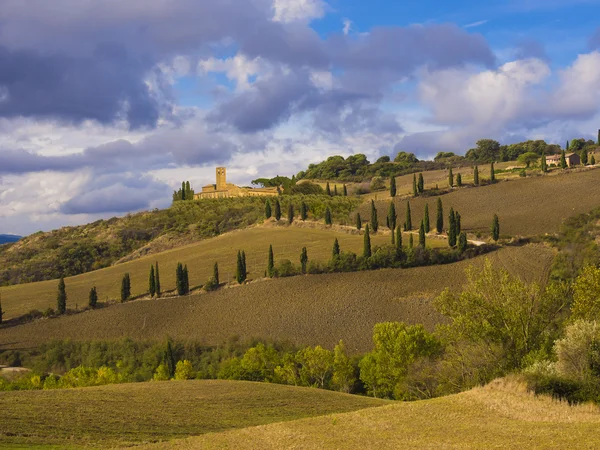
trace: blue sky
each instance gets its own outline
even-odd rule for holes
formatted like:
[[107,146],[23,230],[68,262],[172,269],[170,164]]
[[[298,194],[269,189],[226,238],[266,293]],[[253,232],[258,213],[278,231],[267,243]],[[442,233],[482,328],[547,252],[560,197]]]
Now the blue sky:
[[290,175],[333,154],[365,153],[371,160],[405,149],[426,160],[440,151],[466,152],[480,138],[495,138],[504,144],[532,138],[560,144],[575,137],[595,138],[600,122],[600,61],[599,0],[420,1],[298,0],[127,0],[104,0],[101,11],[94,3],[65,0],[6,0],[0,13],[0,161],[0,233],[23,234],[168,205],[173,191],[185,178],[197,187],[213,182],[215,165],[227,165],[230,181],[245,185],[258,176]]

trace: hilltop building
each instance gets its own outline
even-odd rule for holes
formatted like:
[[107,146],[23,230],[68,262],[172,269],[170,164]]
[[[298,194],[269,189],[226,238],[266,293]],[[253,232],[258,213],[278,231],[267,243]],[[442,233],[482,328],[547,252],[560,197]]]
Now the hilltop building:
[[[565,155],[565,159],[568,167],[570,167],[581,164],[581,159],[579,155],[575,153],[569,153]],[[561,157],[562,156],[559,154],[546,156],[546,162],[548,166],[554,165],[559,167],[560,163]]]
[[202,187],[202,191],[194,195],[194,199],[207,199],[222,198],[239,197],[262,196],[277,196],[279,192],[278,188],[274,187],[262,188],[250,188],[237,186],[226,181],[226,167],[216,167],[216,184],[207,185]]

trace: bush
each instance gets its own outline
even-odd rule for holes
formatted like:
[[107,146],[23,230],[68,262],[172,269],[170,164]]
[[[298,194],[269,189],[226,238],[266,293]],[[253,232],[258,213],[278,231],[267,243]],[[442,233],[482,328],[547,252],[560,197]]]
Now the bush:
[[288,277],[298,275],[299,271],[295,267],[291,261],[287,259],[279,261],[274,271],[274,277]]
[[372,182],[371,180],[370,187],[371,191],[378,191],[385,190],[386,188],[385,182],[383,178],[381,177],[373,177]]
[[190,361],[186,360],[180,361],[177,362],[175,371],[174,380],[189,380],[195,378],[195,372]]
[[163,363],[158,366],[155,371],[153,376],[153,380],[156,381],[166,381],[170,379],[170,376],[169,371],[167,366]]
[[205,283],[204,288],[207,292],[208,292],[217,290],[219,287],[219,285],[214,277],[212,277]]
[[562,377],[580,381],[587,380],[595,377],[592,371],[592,363],[594,355],[594,344],[600,342],[600,327],[598,323],[579,320],[566,327],[565,332],[565,337],[556,341],[554,347],[557,360],[556,367],[558,374]]

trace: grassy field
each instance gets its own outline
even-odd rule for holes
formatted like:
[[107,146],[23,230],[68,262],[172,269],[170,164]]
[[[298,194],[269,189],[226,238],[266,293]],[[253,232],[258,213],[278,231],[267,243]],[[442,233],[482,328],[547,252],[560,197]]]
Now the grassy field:
[[[263,277],[267,264],[269,244],[273,244],[275,260],[288,259],[298,266],[302,247],[306,246],[310,260],[326,262],[330,258],[334,239],[338,239],[342,250],[362,251],[364,237],[331,229],[303,227],[301,222],[296,226],[261,226],[233,232],[203,241],[107,268],[72,277],[66,279],[69,309],[81,308],[87,305],[89,291],[93,285],[98,289],[100,302],[119,299],[121,280],[124,273],[130,273],[132,284],[132,295],[136,296],[147,293],[149,268],[157,260],[159,264],[162,290],[175,290],[175,272],[178,261],[187,264],[190,272],[191,287],[203,284],[212,274],[214,262],[219,262],[221,282],[231,281],[234,276],[237,250],[245,249],[250,279]],[[24,314],[33,309],[43,311],[49,307],[56,307],[57,280],[1,287],[2,305],[6,319]],[[390,241],[390,236],[385,231],[372,237],[372,245],[381,245]],[[445,241],[430,239],[428,246],[446,246]]]
[[[494,212],[499,216],[502,235],[515,236],[529,236],[557,232],[562,222],[568,217],[587,212],[600,205],[600,169],[586,170],[552,174],[513,180],[475,188],[471,187],[456,188],[453,192],[439,197],[443,200],[445,225],[447,226],[449,209],[453,207],[460,212],[462,219],[462,229],[468,232],[488,236]],[[437,197],[410,199],[413,226],[417,226],[422,219],[425,203],[429,204],[431,224],[435,227]],[[380,223],[385,220],[390,199],[376,202]],[[403,222],[406,212],[407,199],[396,200],[397,215]],[[364,203],[359,210],[364,221],[370,216],[370,203]]]
[[[371,349],[372,328],[377,323],[385,321],[403,321],[409,323],[422,323],[430,330],[443,319],[432,307],[431,300],[445,288],[459,289],[465,283],[465,269],[472,264],[483,264],[484,256],[453,264],[406,269],[391,269],[350,273],[311,275],[257,282],[242,286],[223,289],[212,293],[182,297],[135,301],[74,315],[42,320],[18,326],[0,328],[0,340],[3,348],[31,348],[49,340],[70,338],[76,340],[113,339],[127,336],[133,339],[164,339],[167,335],[179,339],[192,339],[210,345],[220,344],[233,335],[246,339],[257,337],[291,341],[300,345],[321,345],[331,348],[342,338],[351,352],[363,352]],[[545,247],[531,245],[522,247],[507,247],[487,255],[495,264],[529,281],[545,281],[554,253]]]
[[403,402],[351,412],[209,434],[198,437],[143,447],[149,449],[283,449],[292,448],[315,449],[331,448],[358,449],[370,448],[391,449],[489,449],[493,448],[534,449],[592,449],[600,447],[600,408],[588,405],[572,406],[554,401],[546,397],[534,397],[517,384],[498,379],[490,385],[460,394],[426,401]]
[[109,447],[138,444],[285,421],[334,413],[353,411],[389,403],[382,400],[316,389],[236,381],[203,380],[135,383],[86,388],[40,391],[0,392],[0,448],[14,448],[18,446],[55,446],[76,448],[80,446]]

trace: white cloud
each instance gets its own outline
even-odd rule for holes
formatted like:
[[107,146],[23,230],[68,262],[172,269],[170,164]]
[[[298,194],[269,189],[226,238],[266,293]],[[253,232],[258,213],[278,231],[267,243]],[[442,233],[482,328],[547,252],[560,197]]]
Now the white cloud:
[[310,75],[311,81],[315,86],[321,89],[326,90],[331,90],[334,85],[334,78],[332,73],[328,71],[313,71]]
[[581,54],[570,67],[569,67],[560,72],[560,85],[553,96],[553,106],[556,111],[566,115],[575,116],[589,116],[598,112],[600,108],[600,53],[597,51],[587,54]]
[[353,22],[347,18],[344,18],[342,22],[343,24],[343,31],[344,35],[348,35],[350,32],[351,31]]
[[212,57],[208,59],[200,61],[198,65],[198,71],[205,73],[215,72],[220,73],[225,73],[228,79],[236,82],[236,90],[241,91],[249,89],[252,83],[251,78],[256,76],[257,80],[260,76],[266,76],[270,71],[270,65],[259,57],[251,59],[242,54],[238,54],[231,58],[223,59],[219,59]]
[[465,25],[464,24],[464,28],[473,28],[481,26],[489,22],[487,21],[489,20],[481,20]]
[[274,10],[274,21],[287,23],[301,21],[310,21],[314,19],[322,17],[325,13],[325,2],[322,0],[274,0],[273,6]]

